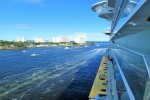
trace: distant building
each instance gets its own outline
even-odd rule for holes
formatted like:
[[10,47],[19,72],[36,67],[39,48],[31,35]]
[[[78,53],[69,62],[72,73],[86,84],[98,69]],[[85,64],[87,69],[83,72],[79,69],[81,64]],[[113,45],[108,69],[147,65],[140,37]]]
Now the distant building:
[[24,38],[18,38],[17,36],[16,42],[26,42],[26,39]]
[[70,42],[68,38],[67,37],[59,36],[57,37],[53,37],[53,42],[56,43],[66,42]]
[[82,44],[84,44],[86,41],[86,36],[84,35],[77,35],[75,39],[75,43]]
[[36,38],[35,37],[34,42],[45,42],[44,38]]
[[45,42],[51,42],[49,40],[45,40]]
[[34,42],[34,40],[26,40],[26,42]]

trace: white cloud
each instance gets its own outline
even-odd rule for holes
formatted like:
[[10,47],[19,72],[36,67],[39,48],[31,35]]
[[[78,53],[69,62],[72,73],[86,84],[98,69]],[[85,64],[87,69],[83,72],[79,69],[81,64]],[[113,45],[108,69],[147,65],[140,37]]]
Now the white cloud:
[[110,39],[111,38],[103,33],[92,33],[94,34],[90,33],[92,34],[86,34],[87,36],[87,40],[91,40],[92,42],[92,40],[99,41],[109,41]]
[[72,38],[72,39],[77,35],[86,35],[87,42],[88,41],[109,41],[110,39],[111,38],[103,33],[73,33],[75,34],[68,36]]
[[42,0],[23,0],[24,2],[35,3],[42,3],[44,1]]
[[16,0],[14,1],[20,2],[32,4],[43,5],[44,4],[44,0]]
[[15,24],[17,25],[10,26],[7,28],[11,28],[24,29],[28,29],[32,28],[32,26],[27,24]]

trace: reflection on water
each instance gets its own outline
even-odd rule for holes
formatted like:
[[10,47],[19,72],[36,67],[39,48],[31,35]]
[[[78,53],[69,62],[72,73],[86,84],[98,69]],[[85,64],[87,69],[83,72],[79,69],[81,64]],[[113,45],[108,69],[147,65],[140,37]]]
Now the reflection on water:
[[[105,52],[105,50],[99,49],[101,48],[95,46],[91,46],[91,47],[86,48],[80,47],[81,48],[74,47],[70,47],[73,49],[66,50],[65,51],[63,47],[41,48],[37,48],[27,49],[25,53],[22,53],[20,50],[0,51],[1,55],[0,59],[2,63],[0,65],[0,99],[13,100],[24,100],[28,99],[35,100],[53,100],[70,98],[74,95],[76,100],[79,98],[85,98],[87,99],[88,94],[92,85],[91,85],[93,81],[94,81],[94,76],[96,73],[101,58],[100,58]],[[29,56],[34,53],[39,54],[41,55],[34,57]],[[48,52],[41,52],[46,49],[48,50]],[[83,97],[79,97],[80,94],[83,94]],[[74,94],[75,91],[77,92],[78,89],[78,93]],[[84,84],[81,83],[84,82]],[[90,84],[91,86],[89,87]],[[73,87],[75,86],[76,88]]]

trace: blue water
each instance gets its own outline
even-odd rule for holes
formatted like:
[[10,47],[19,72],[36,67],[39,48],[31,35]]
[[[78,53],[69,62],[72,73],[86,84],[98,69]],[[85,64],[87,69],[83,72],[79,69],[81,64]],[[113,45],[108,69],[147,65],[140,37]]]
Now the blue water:
[[[58,47],[36,48],[30,48],[26,49],[26,52],[22,52],[22,50],[1,50],[0,53],[0,100],[87,100],[90,91],[102,57],[106,52],[107,43],[101,43],[100,46],[92,45],[94,46],[88,46],[87,48],[83,46],[79,46],[71,47],[68,49],[64,49],[64,47]],[[31,56],[31,54],[40,54],[37,56]],[[47,50],[47,53],[42,51]]]

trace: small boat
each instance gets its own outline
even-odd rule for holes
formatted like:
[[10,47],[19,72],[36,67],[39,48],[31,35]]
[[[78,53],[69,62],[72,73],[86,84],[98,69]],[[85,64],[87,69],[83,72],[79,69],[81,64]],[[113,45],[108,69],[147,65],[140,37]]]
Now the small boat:
[[22,51],[23,53],[28,51],[25,50]]
[[69,49],[69,47],[65,47],[64,49]]
[[28,48],[32,48],[34,46],[32,45],[28,46],[26,47]]
[[38,56],[40,54],[31,54],[31,56]]
[[58,46],[56,45],[51,45],[54,46]]
[[42,44],[35,46],[38,48],[44,47],[48,47],[48,45],[40,45]]
[[95,45],[98,46],[99,46],[99,44]]
[[44,46],[43,45],[38,45],[35,47],[39,48]]
[[86,47],[88,46],[83,46]]
[[44,50],[43,52],[48,52],[48,50]]

